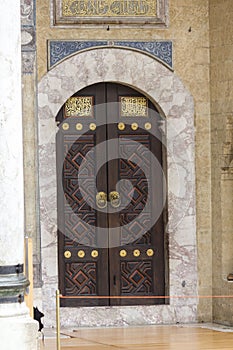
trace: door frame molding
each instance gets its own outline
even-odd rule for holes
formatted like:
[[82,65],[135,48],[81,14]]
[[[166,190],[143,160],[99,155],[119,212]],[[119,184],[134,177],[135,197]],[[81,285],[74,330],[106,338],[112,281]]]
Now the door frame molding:
[[[99,48],[88,51],[81,52],[65,60],[49,71],[40,81],[38,87],[39,174],[41,242],[42,248],[43,294],[43,309],[47,315],[47,326],[53,325],[53,319],[55,304],[51,302],[51,298],[54,294],[58,282],[57,259],[57,232],[56,165],[56,144],[55,140],[57,129],[55,118],[58,112],[68,98],[78,91],[87,86],[100,82],[113,82],[129,86],[147,96],[155,105],[161,114],[166,118],[168,125],[165,131],[168,143],[167,162],[167,179],[168,195],[167,199],[168,217],[168,225],[166,229],[169,240],[169,254],[168,289],[171,296],[187,295],[184,299],[171,298],[168,305],[143,306],[131,307],[117,307],[120,317],[114,317],[114,309],[105,308],[104,318],[95,311],[95,316],[87,318],[85,308],[62,310],[61,315],[61,321],[63,326],[70,324],[85,325],[119,325],[121,321],[132,322],[130,316],[131,308],[138,312],[138,323],[185,322],[196,322],[197,298],[187,298],[188,295],[197,295],[197,274],[196,231],[194,149],[194,105],[192,96],[176,74],[148,55],[128,49],[112,48]],[[180,177],[183,182],[183,186],[177,186]],[[187,287],[182,287],[184,280]]]

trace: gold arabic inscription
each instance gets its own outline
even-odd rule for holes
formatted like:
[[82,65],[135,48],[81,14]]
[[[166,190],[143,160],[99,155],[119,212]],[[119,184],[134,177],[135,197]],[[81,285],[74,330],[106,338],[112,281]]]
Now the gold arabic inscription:
[[129,16],[146,17],[152,17],[156,16],[156,12],[157,2],[156,0],[62,0],[62,15],[65,17],[125,17]]
[[121,116],[123,117],[127,117],[140,116],[147,117],[148,113],[147,103],[147,99],[143,97],[122,97],[120,98],[121,108]]
[[92,97],[72,97],[68,99],[65,105],[65,116],[68,117],[92,117],[92,113],[93,99]]

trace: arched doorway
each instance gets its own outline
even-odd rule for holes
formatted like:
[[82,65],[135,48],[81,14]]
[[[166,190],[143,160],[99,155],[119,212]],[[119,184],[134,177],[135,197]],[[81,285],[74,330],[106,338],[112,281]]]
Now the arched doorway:
[[[167,278],[167,287],[169,295],[174,296],[168,303],[160,305],[140,306],[92,307],[92,313],[87,313],[87,307],[61,308],[61,323],[65,328],[75,324],[81,326],[95,326],[133,324],[140,324],[184,322],[195,322],[197,318],[197,311],[198,299],[187,297],[197,295],[197,275],[196,232],[194,147],[195,143],[194,114],[194,107],[193,98],[177,75],[150,56],[129,49],[109,48],[100,48],[81,52],[65,60],[48,72],[41,80],[38,86],[38,132],[40,211],[42,270],[43,286],[43,309],[47,316],[46,321],[47,326],[54,326],[54,319],[55,305],[51,301],[58,286],[57,253],[57,194],[56,171],[56,136],[58,128],[55,122],[56,116],[68,98],[85,87],[102,82],[114,82],[132,87],[149,97],[158,107],[159,112],[166,118],[166,126],[163,130],[167,141],[167,210],[168,224],[165,231],[168,239],[166,243],[169,248]],[[182,299],[175,296],[184,295]]]
[[161,117],[156,108],[148,98],[137,91],[124,85],[111,83],[99,83],[83,89],[69,98],[59,112],[56,119],[59,126],[57,135],[58,217],[59,287],[64,298],[60,301],[62,306],[141,305],[165,304],[165,284],[164,223],[164,192],[162,138],[160,130]]

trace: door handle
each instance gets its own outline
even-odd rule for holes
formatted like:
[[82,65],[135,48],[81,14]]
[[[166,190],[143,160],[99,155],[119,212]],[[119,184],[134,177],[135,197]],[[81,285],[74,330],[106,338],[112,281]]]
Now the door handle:
[[120,195],[117,191],[113,191],[109,193],[109,199],[112,207],[117,208],[119,207],[121,203]]
[[101,191],[102,192],[98,192],[96,196],[96,203],[97,207],[102,209],[106,207],[107,205],[107,194],[105,192]]

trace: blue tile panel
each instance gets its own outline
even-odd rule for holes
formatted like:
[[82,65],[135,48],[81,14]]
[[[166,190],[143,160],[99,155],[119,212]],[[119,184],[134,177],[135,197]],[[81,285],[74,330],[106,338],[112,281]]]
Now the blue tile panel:
[[62,60],[75,53],[80,51],[95,47],[113,47],[121,47],[130,48],[144,52],[153,56],[160,60],[168,66],[172,68],[173,67],[172,56],[172,41],[147,41],[143,42],[129,41],[57,41],[49,41],[49,68],[51,68]]

